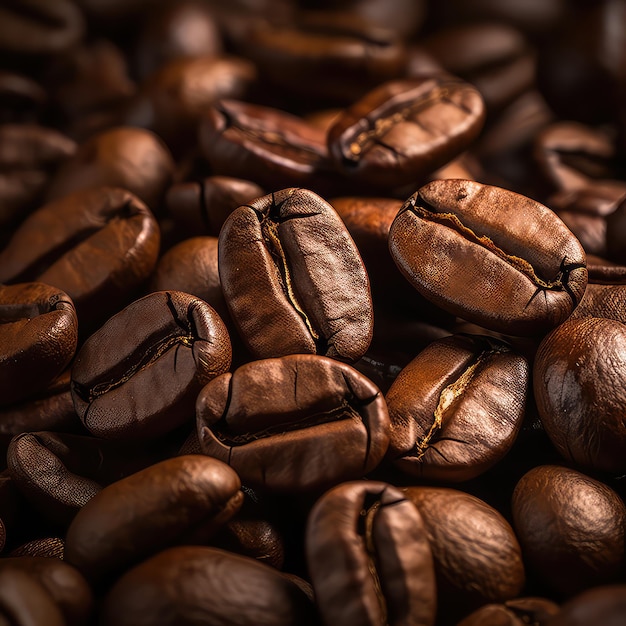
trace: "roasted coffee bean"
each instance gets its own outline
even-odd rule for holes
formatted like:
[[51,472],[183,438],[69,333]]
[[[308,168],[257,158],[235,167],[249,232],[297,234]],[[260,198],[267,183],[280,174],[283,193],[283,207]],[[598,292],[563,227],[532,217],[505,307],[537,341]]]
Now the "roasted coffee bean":
[[4,70],[0,70],[0,124],[13,123],[32,123],[39,119],[48,97],[45,90],[36,82],[25,75]]
[[197,127],[205,111],[220,98],[240,99],[245,97],[256,79],[256,70],[253,64],[246,60],[237,58],[185,57],[169,62],[145,83],[138,94],[129,105],[124,118],[126,124],[150,129],[163,138],[177,153],[196,141]]
[[402,490],[405,496],[416,505],[424,521],[434,559],[437,583],[439,617],[445,623],[444,616],[458,618],[486,603],[503,602],[517,597],[524,587],[525,573],[521,550],[513,530],[501,514],[481,500],[466,493],[452,489],[428,487],[410,487]]
[[187,239],[173,247],[162,255],[152,277],[151,286],[154,291],[181,291],[197,297],[206,302],[216,310],[224,321],[228,317],[228,311],[224,299],[220,282],[218,266],[218,238],[206,236]]
[[587,283],[585,254],[579,242],[552,211],[535,201],[506,190],[469,181],[431,181],[407,200],[390,229],[389,246],[393,258],[409,281],[424,295],[439,306],[463,318],[490,329],[514,335],[530,335],[545,332],[565,320],[581,300]]
[[626,284],[626,266],[592,254],[587,254],[589,282],[599,284]]
[[48,200],[57,199],[76,191],[105,186],[121,187],[131,192],[143,201],[153,210],[157,210],[172,176],[174,166],[170,152],[157,136],[146,130],[130,127],[116,127],[93,136],[80,145],[73,157],[64,163],[53,179],[47,193]]
[[501,459],[511,448],[522,425],[529,385],[529,365],[525,358],[516,354],[505,343],[485,337],[465,335],[455,335],[432,343],[401,371],[386,395],[391,423],[390,445],[388,455],[399,469],[412,475],[436,480],[461,481],[476,477]]
[[188,455],[162,461],[108,486],[90,500],[78,513],[67,531],[65,551],[65,561],[74,565],[91,581],[103,581],[167,547],[180,543],[204,542],[240,508],[243,499],[239,479],[232,469],[215,459],[199,455]]
[[204,453],[228,463],[239,475],[245,485],[282,492],[297,492],[323,489],[343,481],[363,476],[379,464],[388,446],[389,418],[382,394],[371,382],[348,365],[318,355],[290,355],[285,357],[249,362],[231,373],[220,376],[203,388],[197,400],[197,420],[200,443]]
[[195,398],[200,389],[214,377],[227,371],[231,362],[231,346],[227,330],[214,309],[201,300],[183,292],[160,291],[150,294],[134,302],[110,319],[84,343],[77,355],[72,370],[71,390],[76,412],[88,430],[96,436],[115,439],[130,439],[153,438],[168,432],[193,418]]
[[547,626],[586,626],[592,624],[607,626],[622,626],[626,617],[626,585],[601,586],[586,591],[569,600],[563,604],[560,611],[553,619],[548,622]]
[[535,76],[535,61],[530,47],[521,32],[503,23],[490,21],[451,26],[445,29],[439,30],[422,42],[424,49],[434,57],[448,72],[465,80],[476,87],[484,99],[488,112],[493,113],[510,103],[533,85]]
[[[257,561],[214,548],[185,546],[166,550],[145,561],[121,577],[105,598],[101,623],[105,626],[135,626],[140,623],[149,626],[211,626],[219,624],[262,624],[268,626],[312,626],[317,623],[315,608],[300,587],[287,576]],[[139,587],[143,593],[136,593]]]
[[351,362],[355,361],[363,355],[372,341],[373,313],[368,277],[357,249],[343,223],[331,205],[309,190],[291,188],[270,194],[238,208],[225,222],[219,236],[219,272],[226,303],[246,345],[257,359],[301,353],[316,353]]
[[258,63],[262,75],[269,83],[306,99],[341,104],[349,104],[382,82],[401,77],[406,65],[406,50],[403,44],[389,31],[375,24],[361,21],[350,16],[340,21],[330,13],[317,12],[312,14],[301,14],[298,25],[278,26],[262,23],[250,31],[245,42],[245,52]]
[[40,539],[35,539],[19,546],[9,553],[8,557],[40,557],[57,559],[62,560],[64,553],[64,547],[65,543],[63,539],[59,537],[47,537]]
[[21,283],[14,285],[0,285],[0,368],[2,372],[0,379],[0,405],[9,405],[24,399],[29,395],[42,390],[68,366],[76,351],[78,338],[78,323],[73,302],[65,292],[44,283]]
[[626,442],[626,426],[623,419],[625,400],[619,391],[626,361],[626,325],[614,320],[589,317],[567,321],[546,336],[539,347],[534,364],[533,377],[534,394],[543,425],[552,442],[563,457],[583,468],[616,474],[626,472],[626,459],[623,453]]
[[626,263],[626,254],[625,250],[626,236],[626,194],[612,213],[607,216],[606,221],[607,228],[606,235],[606,247],[607,256],[612,260],[622,264]]
[[7,53],[31,56],[31,55],[42,56],[59,53],[69,49],[80,40],[84,33],[85,25],[79,8],[70,0],[56,0],[52,4],[46,0],[5,0],[0,8],[0,49]]
[[18,569],[13,571],[9,568],[0,568],[0,622],[17,626],[65,626],[66,622],[60,609],[50,594],[41,583],[24,571]]
[[185,0],[171,4],[165,4],[149,15],[143,24],[133,56],[137,73],[140,78],[145,79],[171,60],[186,57],[215,57],[220,55],[222,51],[221,35],[213,13],[207,4],[194,0]]
[[0,573],[6,571],[9,577],[14,577],[17,571],[27,575],[38,583],[50,594],[55,604],[61,611],[65,619],[62,623],[68,626],[83,626],[88,623],[94,607],[94,598],[90,586],[76,568],[61,560],[56,558],[22,556],[16,557],[4,558],[0,560]]
[[[100,187],[77,192],[45,205],[23,222],[0,255],[0,280],[13,283],[34,280],[43,282],[65,290],[75,303],[82,325],[91,329],[116,312],[130,300],[135,290],[148,278],[156,263],[160,239],[159,228],[155,218],[143,202],[124,189]],[[78,272],[77,268],[89,268]]]
[[184,232],[190,235],[212,235],[217,237],[223,224],[229,215],[237,208],[265,194],[262,188],[252,181],[223,176],[210,176],[199,182],[187,182],[174,185],[168,190],[166,197],[167,210]]
[[419,183],[426,175],[440,167],[466,149],[481,130],[485,115],[483,101],[474,87],[454,77],[443,75],[384,83],[345,110],[328,132],[328,150],[335,166],[341,173],[363,184],[373,184],[387,187]]
[[588,317],[595,318],[605,318],[615,320],[620,322],[626,325],[626,285],[620,284],[608,285],[591,283],[588,284],[582,300],[569,319],[580,319]]
[[0,128],[0,227],[19,220],[32,210],[41,199],[54,172],[61,163],[71,157],[76,150],[76,145],[72,140],[55,130],[32,124],[2,124]]
[[487,604],[460,621],[457,626],[526,626],[530,623],[534,626],[546,626],[551,617],[559,613],[559,606],[552,601],[542,598],[520,598],[515,600],[511,600],[502,604]]
[[594,585],[615,581],[621,573],[626,560],[626,507],[618,495],[606,485],[577,471],[562,467],[545,465],[536,467],[523,476],[515,488],[512,499],[512,510],[515,529],[521,545],[525,561],[534,574],[551,590],[561,594],[572,595]]
[[334,488],[317,501],[308,519],[306,535],[306,546],[308,563],[316,598],[325,624],[350,624],[355,626],[415,624],[430,625],[435,624],[436,604],[435,578],[432,555],[423,521],[414,504],[395,488],[385,483],[368,481],[346,483]]
[[337,192],[341,182],[338,175],[333,172],[326,145],[326,134],[321,130],[292,115],[276,109],[233,100],[222,100],[209,109],[200,125],[199,136],[200,149],[216,174],[249,179],[268,189],[277,189],[293,186],[301,186],[319,193]]

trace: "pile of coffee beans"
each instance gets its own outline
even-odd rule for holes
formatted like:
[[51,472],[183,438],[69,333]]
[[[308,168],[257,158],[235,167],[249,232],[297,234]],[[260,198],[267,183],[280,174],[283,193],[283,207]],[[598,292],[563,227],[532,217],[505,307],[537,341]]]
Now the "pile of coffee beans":
[[0,624],[29,626],[623,626],[626,618],[626,0],[4,0],[0,13]]

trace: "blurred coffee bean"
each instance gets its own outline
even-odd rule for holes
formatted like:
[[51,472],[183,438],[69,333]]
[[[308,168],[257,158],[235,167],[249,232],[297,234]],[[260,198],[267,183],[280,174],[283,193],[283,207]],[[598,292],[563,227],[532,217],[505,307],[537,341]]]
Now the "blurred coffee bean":
[[530,597],[511,600],[502,604],[489,604],[482,607],[459,622],[456,626],[525,626],[529,624],[536,626],[546,626],[550,618],[559,613],[559,605],[547,599]]
[[147,204],[153,211],[158,209],[162,198],[171,180],[174,166],[170,152],[162,142],[150,131],[131,127],[117,127],[95,135],[79,146],[74,156],[62,166],[54,177],[46,195],[49,200],[57,199],[76,191],[103,186],[115,186],[127,189]]
[[0,69],[0,124],[15,123],[33,123],[38,120],[48,100],[48,95],[41,85],[24,75]]
[[547,626],[585,626],[589,624],[601,624],[605,626],[621,626],[626,618],[626,585],[601,586],[588,590],[574,597],[562,605],[561,610],[553,619],[548,622]]
[[606,485],[574,470],[556,466],[538,466],[523,476],[515,488],[512,501],[514,524],[527,565],[549,590],[569,596],[594,585],[615,581],[621,573],[625,562],[626,534],[626,507],[617,494]]

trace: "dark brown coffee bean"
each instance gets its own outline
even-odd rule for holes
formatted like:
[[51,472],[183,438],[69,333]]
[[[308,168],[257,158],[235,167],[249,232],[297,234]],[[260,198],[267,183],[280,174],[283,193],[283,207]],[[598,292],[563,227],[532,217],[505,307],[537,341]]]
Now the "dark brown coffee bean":
[[561,610],[546,626],[587,626],[591,624],[596,624],[606,626],[622,626],[626,617],[626,584],[597,587],[584,592],[571,599],[562,605]]
[[146,130],[130,127],[116,127],[93,136],[80,146],[74,156],[61,167],[52,181],[47,194],[49,200],[57,199],[76,191],[89,189],[106,185],[124,188],[133,193],[153,210],[157,209],[173,174],[174,166],[170,152],[157,136]]
[[219,269],[223,292],[230,312],[247,346],[258,359],[300,353],[317,353],[353,363],[364,354],[372,340],[373,316],[368,277],[357,249],[342,221],[332,207],[319,196],[305,189],[286,189],[258,199],[235,210],[221,229],[219,241]]
[[581,467],[617,474],[626,472],[626,459],[623,453],[626,442],[626,426],[623,419],[624,400],[620,392],[623,373],[626,363],[626,326],[614,319],[589,318],[568,320],[545,337],[538,349],[533,369],[533,387],[539,413],[546,432],[561,455]]
[[45,90],[36,82],[25,75],[4,70],[0,70],[0,123],[32,123],[39,119],[42,110],[47,102],[48,97]]
[[512,509],[514,524],[528,568],[550,589],[560,594],[571,595],[592,586],[616,580],[625,563],[626,533],[626,506],[614,491],[602,483],[576,471],[562,467],[545,465],[536,467],[524,475],[515,488],[512,499]]
[[32,124],[2,124],[0,128],[0,226],[9,224],[24,217],[40,201],[51,178],[59,164],[71,157],[76,150],[76,143],[55,130]]
[[459,79],[446,75],[391,82],[379,86],[347,109],[337,120],[328,133],[328,149],[335,166],[346,176],[364,184],[389,187],[416,183],[466,149],[481,130],[485,115],[483,101],[475,88]]
[[321,130],[292,115],[276,109],[232,100],[222,100],[208,110],[200,126],[199,141],[201,151],[216,174],[251,180],[268,189],[277,189],[294,186],[301,186],[322,193],[337,193],[341,180],[332,170],[326,145],[326,134]]
[[65,541],[60,537],[47,537],[40,539],[35,539],[19,546],[9,553],[8,557],[41,557],[63,560]]
[[606,255],[612,260],[622,264],[626,263],[626,252],[624,251],[626,240],[626,198],[624,195],[614,211],[606,217],[606,223],[607,227],[606,236]]
[[428,52],[449,72],[475,86],[481,94],[490,113],[497,111],[510,103],[533,85],[535,76],[535,61],[530,47],[521,32],[503,23],[490,21],[451,26],[439,30],[422,42],[424,49]]
[[0,379],[0,405],[8,405],[19,401],[45,388],[68,365],[76,350],[78,338],[78,323],[73,302],[65,292],[44,283],[22,283],[14,285],[0,285],[0,368],[2,372]]
[[524,417],[529,384],[529,365],[525,358],[516,354],[506,344],[487,337],[456,335],[432,343],[401,371],[386,395],[391,423],[391,439],[388,454],[398,468],[412,475],[436,480],[461,481],[476,477],[504,457],[514,443]]
[[255,183],[246,180],[223,176],[210,176],[199,182],[187,182],[174,185],[168,190],[166,197],[167,210],[184,232],[190,235],[212,235],[217,237],[223,224],[231,213],[237,208],[265,194],[262,188]]
[[70,0],[56,0],[52,3],[42,0],[5,0],[0,8],[0,49],[7,53],[15,53],[23,55],[44,55],[55,54],[67,50],[79,41],[83,35],[85,27],[80,9]]
[[221,35],[211,8],[198,0],[185,0],[172,4],[165,4],[145,17],[134,53],[134,64],[140,78],[145,79],[171,60],[186,57],[215,57],[222,53]]
[[589,282],[599,284],[626,284],[626,266],[592,254],[587,254]]
[[213,548],[198,546],[186,546],[168,549],[140,564],[120,578],[105,599],[101,623],[105,626],[135,626],[139,623],[149,626],[216,626],[220,624],[262,624],[266,626],[312,626],[317,623],[315,608],[299,586],[283,574],[254,560]]
[[520,598],[515,600],[511,600],[502,604],[487,604],[462,620],[456,626],[526,626],[530,624],[534,626],[546,626],[552,616],[557,615],[560,609],[558,605],[550,600],[542,598]]
[[129,105],[124,118],[126,124],[150,129],[162,137],[177,153],[196,143],[197,127],[203,115],[209,107],[221,98],[243,99],[256,79],[256,71],[254,65],[247,60],[236,58],[185,57],[170,61],[144,84],[136,98]]
[[297,25],[279,26],[263,23],[252,29],[245,41],[245,53],[258,63],[262,75],[269,83],[301,97],[333,104],[349,104],[380,83],[402,76],[406,65],[406,50],[403,44],[389,31],[373,23],[363,22],[349,15],[346,20],[331,13],[318,12],[311,14],[301,14]]
[[520,546],[511,527],[501,514],[481,500],[464,492],[451,489],[427,487],[410,487],[403,490],[405,496],[416,505],[425,523],[434,559],[437,582],[439,617],[445,623],[444,616],[453,616],[457,619],[485,603],[503,602],[519,596],[525,582],[525,575]]
[[[91,329],[124,306],[138,287],[148,278],[156,263],[160,239],[159,228],[155,218],[143,202],[127,191],[117,188],[102,187],[77,192],[46,205],[34,213],[22,223],[0,255],[0,281],[16,283],[35,279],[65,290],[75,303],[82,325]],[[87,273],[78,268],[89,268]]]
[[11,568],[0,568],[0,623],[9,625],[22,626],[65,626],[66,622],[61,611],[48,591],[33,577],[21,570],[11,570]]
[[239,509],[243,499],[239,478],[228,466],[214,459],[199,454],[168,459],[144,469],[105,488],[80,510],[69,527],[66,538],[65,557],[67,562],[74,565],[91,581],[102,581],[169,546],[179,543],[203,542],[209,537]]
[[4,558],[0,560],[0,572],[7,571],[11,577],[18,571],[29,576],[42,586],[50,595],[56,605],[61,611],[65,619],[62,623],[68,626],[83,626],[88,623],[93,610],[94,600],[93,594],[88,584],[76,568],[59,559],[53,558],[23,556],[19,557]]
[[588,284],[582,300],[569,319],[580,319],[589,317],[594,318],[605,318],[615,320],[620,322],[626,325],[626,285],[608,285],[592,283]]
[[85,342],[76,357],[72,371],[72,394],[77,414],[90,432],[101,437],[116,439],[130,439],[153,438],[170,431],[193,418],[195,398],[200,389],[214,377],[227,371],[231,362],[231,346],[226,328],[214,309],[201,300],[186,293],[161,291],[153,293],[136,301],[111,318]]
[[396,488],[381,482],[362,481],[342,484],[328,492],[316,503],[308,519],[306,535],[307,560],[317,601],[325,623],[369,626],[410,624],[431,625],[435,623],[436,603],[435,576],[431,551],[422,519],[414,505]]
[[230,373],[219,377],[204,387],[197,400],[197,423],[202,452],[228,463],[239,474],[245,485],[284,492],[323,489],[345,480],[361,477],[378,465],[387,451],[389,420],[383,395],[371,382],[348,365],[318,355],[290,355],[285,357],[251,362]]
[[407,200],[391,227],[389,242],[391,254],[405,276],[420,292],[439,306],[463,318],[490,329],[514,335],[530,335],[544,332],[564,321],[581,300],[587,281],[585,253],[579,242],[552,211],[535,201],[506,190],[469,181],[448,180],[430,182]]

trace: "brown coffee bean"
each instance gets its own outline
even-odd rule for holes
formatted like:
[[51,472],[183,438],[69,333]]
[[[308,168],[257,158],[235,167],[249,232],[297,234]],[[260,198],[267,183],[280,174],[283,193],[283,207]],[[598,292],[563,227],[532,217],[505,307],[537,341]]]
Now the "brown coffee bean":
[[357,249],[342,221],[332,207],[319,196],[305,189],[286,189],[258,199],[235,210],[221,229],[219,241],[219,269],[223,292],[232,317],[250,351],[258,358],[263,358],[300,353],[316,353],[351,362],[355,361],[365,353],[371,341],[373,326],[373,314],[368,277]]
[[626,561],[626,506],[614,491],[602,483],[576,471],[562,467],[545,465],[536,467],[523,476],[515,488],[512,500],[512,509],[514,524],[527,565],[546,586],[560,594],[571,595],[594,585],[611,582],[617,579]]
[[328,149],[335,166],[345,175],[361,183],[388,187],[416,183],[466,149],[481,130],[485,115],[483,101],[474,87],[458,79],[445,75],[384,83],[345,110],[328,132]]
[[302,590],[287,576],[257,561],[214,548],[199,546],[185,546],[166,550],[145,561],[121,577],[105,598],[101,623],[105,626],[135,626],[140,623],[150,626],[207,626],[221,624],[262,624],[266,626],[312,626],[317,623],[315,608]]
[[525,358],[516,354],[504,343],[485,337],[465,335],[456,335],[432,343],[401,371],[386,395],[391,423],[391,437],[388,455],[398,468],[412,475],[436,480],[461,481],[476,477],[504,457],[513,444],[522,424],[529,385],[529,365]]
[[506,190],[469,181],[449,180],[430,182],[407,200],[391,227],[389,242],[391,254],[405,276],[420,292],[442,308],[486,328],[514,335],[530,335],[544,332],[564,321],[581,300],[587,283],[585,252],[579,242],[552,211],[530,199]]
[[586,591],[569,600],[562,605],[561,610],[546,626],[586,626],[592,624],[601,624],[605,626],[622,626],[626,615],[626,585],[601,586]]
[[626,326],[614,319],[588,318],[568,320],[545,337],[538,349],[533,370],[533,388],[538,410],[546,432],[561,455],[581,467],[617,474],[626,472],[626,460],[623,453],[626,442],[626,426],[623,419],[625,401],[620,392],[623,373],[626,363]]
[[[45,205],[23,222],[0,255],[0,280],[13,283],[34,280],[48,283],[66,291],[75,303],[83,330],[92,329],[127,303],[134,292],[148,277],[156,264],[160,240],[159,228],[155,218],[143,202],[127,191],[117,188],[100,187],[77,192]],[[77,268],[89,268],[88,272],[78,271]]]
[[403,489],[404,495],[416,505],[425,523],[434,559],[437,582],[439,617],[445,623],[445,617],[457,619],[485,603],[503,602],[517,597],[524,587],[525,575],[521,550],[512,528],[500,513],[478,498],[457,490],[431,487],[410,487]]
[[389,425],[387,411],[382,394],[371,382],[348,365],[318,355],[290,355],[285,357],[249,362],[231,373],[216,378],[201,391],[196,404],[199,439],[203,452],[228,463],[241,477],[244,484],[274,491],[293,492],[323,489],[345,480],[361,477],[379,464],[387,450]]
[[458,622],[457,626],[526,626],[530,624],[534,626],[547,626],[551,617],[559,613],[559,606],[550,600],[542,598],[520,598],[500,604],[487,604]]
[[350,624],[355,626],[412,624],[431,625],[435,623],[436,599],[433,559],[422,519],[414,505],[396,488],[381,482],[363,481],[342,484],[334,488],[317,501],[308,519],[306,535],[306,545],[308,564],[317,601],[325,623],[330,624]]
[[47,193],[48,200],[57,199],[77,191],[104,186],[121,187],[131,192],[143,201],[153,210],[157,210],[173,174],[174,166],[170,152],[160,139],[150,131],[131,127],[116,127],[94,135],[80,145],[75,155],[62,166],[53,179]]
[[136,301],[114,316],[83,344],[74,361],[71,388],[76,412],[88,430],[97,436],[115,439],[132,439],[153,438],[170,431],[193,418],[196,395],[209,380],[229,369],[231,361],[231,346],[226,328],[214,309],[201,300],[186,293],[161,291],[150,294]]
[[582,300],[569,319],[580,319],[590,317],[612,319],[620,322],[626,324],[626,285],[621,285],[617,284],[611,285],[589,283]]
[[91,581],[102,581],[169,546],[181,543],[205,541],[238,510],[243,500],[239,478],[229,467],[215,459],[199,455],[188,455],[162,461],[108,486],[90,500],[78,513],[67,531],[65,551],[65,561],[75,566]]
[[69,364],[76,350],[78,338],[78,322],[72,299],[64,292],[47,284],[33,282],[10,285],[0,285],[0,368],[2,372],[0,379],[0,405],[8,405],[22,400],[46,387]]
[[35,539],[19,546],[9,553],[8,557],[39,557],[63,560],[64,548],[65,543],[63,539],[59,537],[46,537],[41,539]]

